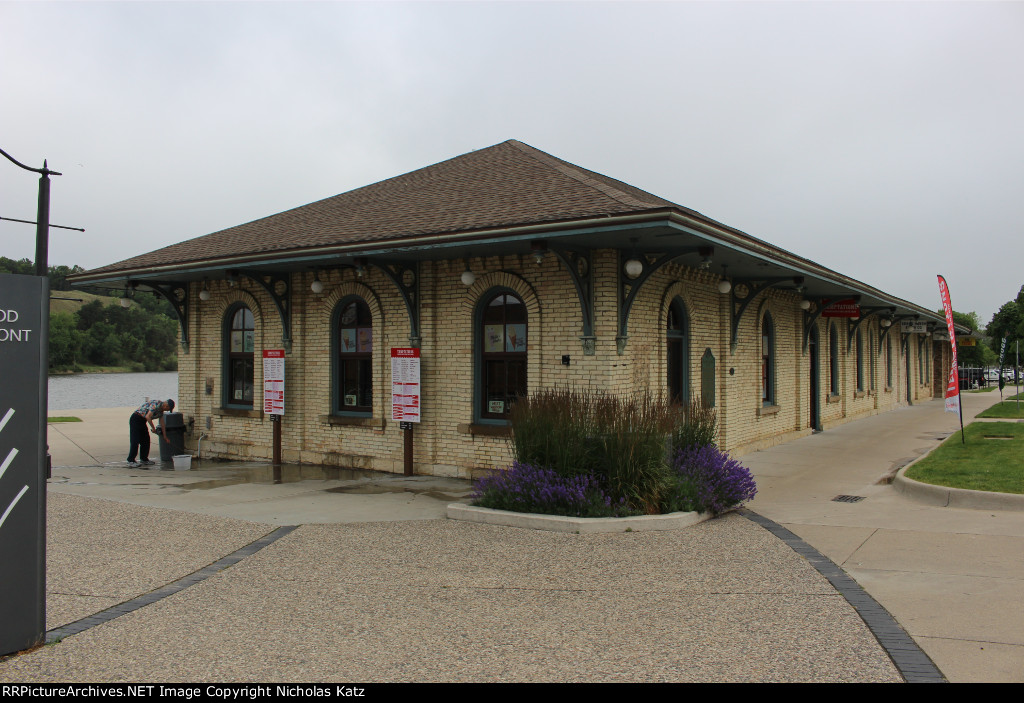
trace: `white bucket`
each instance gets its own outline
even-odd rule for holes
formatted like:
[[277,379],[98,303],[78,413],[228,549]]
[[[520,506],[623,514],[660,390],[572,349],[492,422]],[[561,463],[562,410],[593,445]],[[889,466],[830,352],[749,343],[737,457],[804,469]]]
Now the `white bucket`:
[[191,467],[191,462],[192,458],[191,455],[186,454],[182,455],[173,455],[173,465],[175,470],[189,470]]

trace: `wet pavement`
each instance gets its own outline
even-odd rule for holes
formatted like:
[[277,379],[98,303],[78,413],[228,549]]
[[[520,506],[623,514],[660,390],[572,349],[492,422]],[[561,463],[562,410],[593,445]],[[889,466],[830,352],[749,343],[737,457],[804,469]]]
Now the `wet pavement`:
[[149,468],[128,468],[122,461],[98,466],[54,466],[49,484],[49,492],[110,499],[145,506],[164,508],[270,524],[296,524],[443,519],[448,503],[467,501],[472,488],[470,481],[428,476],[406,476],[372,471],[308,465],[274,465],[203,460],[184,472],[159,465]]

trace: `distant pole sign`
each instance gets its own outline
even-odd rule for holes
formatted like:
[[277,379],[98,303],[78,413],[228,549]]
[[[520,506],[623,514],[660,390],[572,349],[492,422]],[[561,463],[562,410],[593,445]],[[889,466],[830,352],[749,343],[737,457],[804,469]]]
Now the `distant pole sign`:
[[284,415],[284,407],[285,363],[285,350],[281,349],[263,350],[264,378],[264,413],[272,415]]
[[901,320],[901,333],[908,334],[916,333],[919,334],[924,334],[928,332],[928,324],[926,321],[906,320]]
[[860,306],[855,300],[851,299],[840,300],[830,304],[831,300],[825,299],[821,301],[825,306],[821,314],[822,317],[841,318],[859,318],[861,314]]
[[0,368],[4,372],[0,386],[0,566],[0,655],[23,650],[41,643],[45,634],[45,484],[47,388],[47,343],[45,323],[49,312],[48,278],[8,274],[0,276]]
[[420,379],[420,348],[391,348],[392,385],[392,421],[420,423],[421,394]]
[[952,352],[952,358],[945,395],[945,411],[959,414],[961,426],[962,443],[965,443],[960,395],[958,372],[957,346],[952,305],[948,286],[943,276],[938,275],[938,283],[942,305],[945,314]]

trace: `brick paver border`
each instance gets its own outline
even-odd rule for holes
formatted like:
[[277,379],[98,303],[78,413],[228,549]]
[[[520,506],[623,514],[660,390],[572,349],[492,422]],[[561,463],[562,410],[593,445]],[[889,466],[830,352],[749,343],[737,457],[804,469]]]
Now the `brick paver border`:
[[46,644],[57,642],[68,636],[76,634],[156,602],[202,581],[235,564],[295,530],[299,526],[282,526],[262,537],[209,565],[162,587],[87,617],[46,632]]
[[748,509],[740,509],[739,513],[775,535],[811,564],[854,608],[892,660],[900,673],[908,683],[937,683],[946,682],[945,678],[928,656],[906,632],[885,608],[876,601],[851,577],[837,565],[789,530],[775,522]]

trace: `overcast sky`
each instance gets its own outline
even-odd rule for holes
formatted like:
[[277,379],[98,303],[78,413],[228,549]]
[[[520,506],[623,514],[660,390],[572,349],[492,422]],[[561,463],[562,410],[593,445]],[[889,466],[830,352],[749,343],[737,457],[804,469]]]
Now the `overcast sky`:
[[[49,263],[96,267],[349,190],[512,138],[666,198],[904,299],[934,309],[941,308],[935,274],[946,275],[956,310],[977,312],[983,323],[1024,284],[1024,3],[757,2],[599,2],[44,3],[0,1],[0,148],[33,167],[48,164],[65,175],[53,178],[51,223],[87,228],[87,233],[52,230]],[[34,220],[38,178],[0,158],[0,216]],[[0,221],[0,256],[34,258],[34,227]]]

